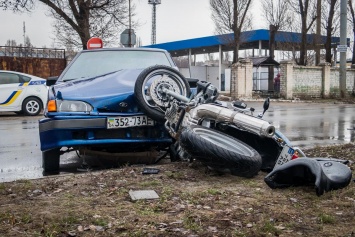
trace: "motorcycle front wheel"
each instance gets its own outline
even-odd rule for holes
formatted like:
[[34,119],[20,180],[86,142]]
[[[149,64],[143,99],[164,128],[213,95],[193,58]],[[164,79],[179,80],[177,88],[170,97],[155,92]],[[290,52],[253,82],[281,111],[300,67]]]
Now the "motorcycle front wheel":
[[253,177],[260,171],[262,163],[261,157],[257,151],[251,147],[237,139],[210,128],[194,125],[183,129],[180,138],[180,143],[184,150],[195,159],[204,163],[210,167],[218,170],[227,169],[234,175],[245,177]]
[[139,107],[144,112],[151,118],[158,121],[164,121],[164,118],[166,109],[170,107],[171,97],[166,94],[163,90],[166,89],[173,91],[185,97],[190,97],[190,88],[187,80],[180,72],[173,68],[167,66],[161,65],[158,65],[147,68],[140,73],[135,84],[134,90],[134,94]]

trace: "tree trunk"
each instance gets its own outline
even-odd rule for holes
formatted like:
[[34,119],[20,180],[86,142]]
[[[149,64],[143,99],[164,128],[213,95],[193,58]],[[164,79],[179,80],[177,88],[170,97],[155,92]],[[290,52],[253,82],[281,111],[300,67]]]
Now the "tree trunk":
[[303,22],[302,25],[302,34],[301,39],[300,54],[299,65],[304,65],[305,67],[306,63],[307,47],[306,48],[307,40],[307,35],[306,22]]
[[[269,57],[273,59],[274,59],[275,43],[275,36],[278,29],[275,25],[270,25],[269,28],[269,34],[270,32],[269,41]],[[270,91],[274,90],[274,66],[269,66],[268,69],[268,90]]]
[[327,62],[331,63],[332,59],[332,49],[331,40],[333,28],[333,22],[335,10],[335,5],[337,1],[338,0],[333,0],[330,2],[330,6],[329,15],[327,20],[326,37],[325,49],[326,51],[326,62]]
[[234,40],[235,46],[233,52],[233,63],[237,63],[239,59],[239,55],[240,41],[240,37],[241,33],[239,29],[235,29],[237,30],[234,30]]
[[325,46],[326,52],[326,57],[325,55],[326,59],[325,57],[326,62],[331,63],[332,63],[332,55],[331,38],[331,31],[329,31],[327,29],[326,41]]

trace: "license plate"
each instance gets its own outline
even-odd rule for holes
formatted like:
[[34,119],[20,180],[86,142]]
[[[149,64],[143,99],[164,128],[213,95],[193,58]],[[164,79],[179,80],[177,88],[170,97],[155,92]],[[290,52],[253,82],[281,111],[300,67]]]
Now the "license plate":
[[107,118],[107,127],[108,129],[123,128],[131,127],[144,126],[154,126],[154,121],[148,117],[143,115],[139,116],[135,116],[119,117],[111,117]]
[[296,151],[292,148],[286,145],[285,145],[283,149],[278,158],[274,167],[274,169],[279,166],[284,164],[291,160],[293,155],[295,152]]

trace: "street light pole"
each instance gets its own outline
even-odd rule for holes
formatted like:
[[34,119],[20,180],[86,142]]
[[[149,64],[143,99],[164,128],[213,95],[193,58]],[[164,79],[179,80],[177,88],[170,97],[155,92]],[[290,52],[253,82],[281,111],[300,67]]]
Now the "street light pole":
[[129,0],[129,47],[132,47],[131,38],[131,0]]
[[[347,33],[347,0],[341,0],[340,5],[340,45],[347,45],[347,37],[346,39]],[[345,51],[341,51],[340,54],[340,65],[339,78],[339,82],[340,96],[343,98],[347,96],[346,85],[346,56],[347,52]]]

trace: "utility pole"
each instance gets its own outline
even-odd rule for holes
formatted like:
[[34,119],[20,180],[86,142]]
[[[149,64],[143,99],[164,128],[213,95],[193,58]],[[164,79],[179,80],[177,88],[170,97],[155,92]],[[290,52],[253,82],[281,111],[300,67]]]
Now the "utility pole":
[[26,43],[26,35],[25,22],[23,22],[23,33],[24,43],[23,47],[25,47]]
[[151,4],[153,6],[152,15],[152,29],[151,40],[151,44],[156,44],[156,5],[161,4],[161,0],[148,0],[148,4]]
[[317,9],[316,30],[315,44],[316,56],[315,65],[318,66],[320,62],[320,53],[321,35],[321,8],[322,0],[317,0]]
[[132,47],[132,42],[131,37],[132,39],[131,30],[131,0],[129,0],[129,47]]
[[347,96],[346,85],[346,68],[347,40],[346,35],[347,37],[347,0],[341,0],[340,5],[340,47],[341,45],[344,50],[345,47],[345,50],[340,51],[340,64],[339,83],[340,95],[342,99],[343,98]]

